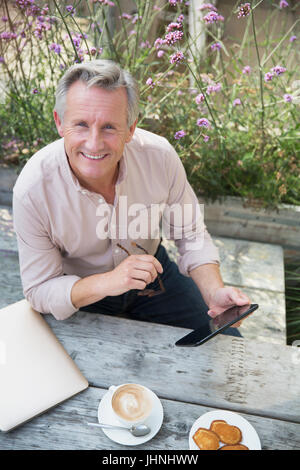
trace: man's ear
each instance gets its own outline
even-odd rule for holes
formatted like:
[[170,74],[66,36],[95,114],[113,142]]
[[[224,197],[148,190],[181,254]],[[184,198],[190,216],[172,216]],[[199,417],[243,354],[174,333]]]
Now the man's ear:
[[53,113],[54,119],[58,132],[61,138],[62,137],[64,136],[63,125],[60,119],[56,110],[54,110]]
[[129,143],[131,140],[135,131],[137,125],[138,119],[136,119],[134,123],[129,127],[129,134],[127,140],[126,138],[126,143]]

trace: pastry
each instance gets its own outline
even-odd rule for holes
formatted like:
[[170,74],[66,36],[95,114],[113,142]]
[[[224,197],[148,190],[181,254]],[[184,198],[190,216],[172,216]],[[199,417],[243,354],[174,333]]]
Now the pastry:
[[216,420],[211,423],[210,430],[217,434],[221,442],[228,445],[235,445],[239,443],[242,439],[242,435],[241,431],[238,427],[231,425],[229,425],[226,421],[220,420]]
[[199,428],[193,436],[193,438],[196,444],[199,448],[201,450],[218,450],[219,448],[219,439],[217,435],[213,431],[203,428]]
[[238,445],[226,445],[220,448],[219,450],[248,450],[250,449],[246,446],[241,444],[236,444]]

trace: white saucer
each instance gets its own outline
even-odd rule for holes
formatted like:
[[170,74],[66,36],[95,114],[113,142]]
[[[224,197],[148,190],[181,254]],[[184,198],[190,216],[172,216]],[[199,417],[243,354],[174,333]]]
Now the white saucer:
[[[225,420],[228,424],[233,425],[239,427],[242,433],[243,438],[241,444],[245,445],[251,450],[261,450],[261,445],[260,440],[257,433],[251,424],[245,419],[241,416],[236,413],[231,412],[226,410],[215,410],[204,414],[195,421],[190,431],[189,438],[189,446],[190,450],[200,450],[194,441],[193,436],[198,428],[202,427],[208,429],[209,429],[212,421],[217,420]],[[220,443],[220,447],[225,444]]]
[[[152,395],[154,407],[152,412],[145,422],[150,428],[151,432],[145,436],[140,437],[136,437],[126,430],[118,430],[102,429],[106,436],[117,443],[129,446],[134,446],[142,444],[150,440],[157,434],[161,427],[163,420],[163,407],[158,397],[154,392],[150,391]],[[111,407],[110,400],[111,395],[108,391],[102,398],[99,404],[98,411],[98,422],[108,424],[122,426],[122,425],[113,414]]]

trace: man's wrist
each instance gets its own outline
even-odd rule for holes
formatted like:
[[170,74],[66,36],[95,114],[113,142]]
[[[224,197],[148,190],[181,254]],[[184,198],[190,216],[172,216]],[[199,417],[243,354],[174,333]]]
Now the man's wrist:
[[217,290],[224,287],[224,284],[219,269],[219,265],[215,264],[206,264],[197,267],[189,273],[191,277],[198,287],[202,295],[205,302],[210,309],[213,304],[214,300]]
[[100,273],[83,278],[76,282],[74,284],[71,291],[71,301],[74,307],[78,309],[85,306],[96,302],[101,300],[109,294],[107,290],[109,284],[107,279],[109,273]]

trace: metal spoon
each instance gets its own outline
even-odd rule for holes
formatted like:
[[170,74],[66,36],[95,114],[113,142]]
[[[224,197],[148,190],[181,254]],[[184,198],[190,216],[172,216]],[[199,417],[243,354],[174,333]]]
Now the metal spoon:
[[134,425],[129,428],[118,426],[101,423],[87,423],[88,425],[107,429],[115,429],[126,430],[130,432],[133,436],[138,437],[144,436],[148,434],[151,430],[147,425],[143,424]]

